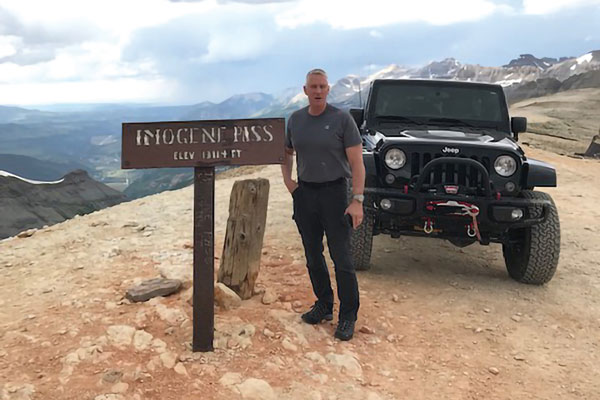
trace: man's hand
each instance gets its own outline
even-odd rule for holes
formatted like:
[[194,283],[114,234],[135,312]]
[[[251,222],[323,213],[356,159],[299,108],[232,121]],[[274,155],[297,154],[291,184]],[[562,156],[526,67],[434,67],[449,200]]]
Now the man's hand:
[[289,179],[291,180],[287,180],[284,182],[290,194],[291,194],[298,188],[298,184],[296,181]]
[[352,200],[352,201],[345,211],[345,214],[350,215],[352,218],[353,229],[357,229],[360,224],[362,223],[363,219],[363,204],[356,200]]

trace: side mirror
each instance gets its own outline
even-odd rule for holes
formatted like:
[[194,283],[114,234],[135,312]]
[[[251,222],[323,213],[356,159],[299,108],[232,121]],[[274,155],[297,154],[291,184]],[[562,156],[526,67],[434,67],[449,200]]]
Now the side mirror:
[[523,117],[512,117],[511,120],[511,130],[514,134],[515,140],[518,140],[518,134],[522,132],[526,132],[527,130],[527,118]]
[[350,113],[356,123],[357,127],[360,129],[364,121],[364,110],[361,108],[350,108]]

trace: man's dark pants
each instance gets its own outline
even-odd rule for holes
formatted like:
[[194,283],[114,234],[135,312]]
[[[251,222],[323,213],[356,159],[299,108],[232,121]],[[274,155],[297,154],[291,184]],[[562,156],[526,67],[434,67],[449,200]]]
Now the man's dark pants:
[[330,255],[334,263],[338,297],[340,301],[339,320],[356,321],[359,307],[359,295],[358,284],[350,252],[351,223],[348,215],[344,215],[348,202],[348,180],[344,178],[332,182],[318,183],[299,182],[299,186],[292,194],[294,202],[294,217],[303,242],[308,270],[314,293],[320,303],[332,310],[334,299],[328,270],[323,253],[323,235],[326,234]]

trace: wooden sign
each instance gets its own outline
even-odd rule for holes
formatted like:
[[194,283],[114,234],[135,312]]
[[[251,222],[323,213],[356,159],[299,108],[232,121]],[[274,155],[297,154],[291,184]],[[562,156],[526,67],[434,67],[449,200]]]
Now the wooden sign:
[[284,119],[280,118],[262,119],[130,123],[123,123],[122,138],[122,169],[176,167],[194,167],[194,205],[193,294],[193,334],[192,345],[193,351],[212,351],[214,335],[214,217],[215,165],[242,165],[281,164],[284,159]]
[[284,118],[256,119],[138,123],[123,123],[122,169],[142,168],[187,167],[225,165],[248,165],[281,163],[283,159],[284,137]]

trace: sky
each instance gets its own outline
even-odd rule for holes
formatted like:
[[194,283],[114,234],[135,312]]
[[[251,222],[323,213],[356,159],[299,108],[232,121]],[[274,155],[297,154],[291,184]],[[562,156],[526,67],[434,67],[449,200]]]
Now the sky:
[[302,87],[306,71],[316,67],[327,69],[331,83],[349,74],[366,76],[390,64],[418,66],[453,56],[460,62],[492,66],[504,65],[524,52],[540,57],[579,56],[593,50],[600,50],[600,0],[216,0],[0,0],[0,105],[108,103],[191,104],[205,101],[220,102],[235,94],[257,92],[277,94],[290,87]]

